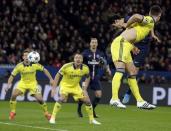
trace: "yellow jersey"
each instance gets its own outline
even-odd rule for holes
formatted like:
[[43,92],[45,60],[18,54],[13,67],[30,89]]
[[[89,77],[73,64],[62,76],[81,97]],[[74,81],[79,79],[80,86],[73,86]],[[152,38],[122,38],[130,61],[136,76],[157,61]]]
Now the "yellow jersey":
[[150,32],[154,27],[154,19],[150,16],[144,16],[142,23],[137,23],[132,25],[132,26],[136,31],[136,38],[135,42],[138,42],[144,39]]
[[30,83],[37,82],[36,77],[36,71],[43,71],[44,69],[44,67],[40,64],[36,63],[38,64],[23,65],[25,64],[22,62],[18,64],[17,65],[13,70],[11,74],[12,76],[16,76],[19,72],[20,73],[21,79],[21,81],[25,83],[25,84],[29,83],[28,84]]
[[87,65],[83,64],[82,63],[81,68],[77,68],[75,67],[73,62],[69,63],[68,63],[62,66],[60,70],[58,72],[61,76],[62,74],[62,80],[60,82],[60,86],[62,87],[66,87],[73,88],[79,85],[80,81],[84,75],[85,76],[88,77],[89,75],[89,69]]

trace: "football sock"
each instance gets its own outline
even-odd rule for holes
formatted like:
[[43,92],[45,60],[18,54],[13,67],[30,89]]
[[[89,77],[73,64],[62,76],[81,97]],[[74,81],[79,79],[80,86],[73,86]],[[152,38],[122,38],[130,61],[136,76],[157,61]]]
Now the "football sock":
[[47,105],[48,104],[44,103],[42,104],[41,105],[41,106],[44,112],[48,112]]
[[89,106],[86,105],[85,108],[87,112],[90,122],[91,121],[94,119],[93,114],[93,109],[91,105]]
[[56,116],[57,112],[58,113],[61,108],[61,104],[57,102],[56,102],[53,109],[52,116],[55,120]]
[[15,114],[16,110],[16,103],[18,102],[10,100],[10,106],[11,112],[14,112]]
[[118,92],[120,87],[121,81],[123,74],[124,73],[119,72],[115,72],[115,74],[112,80],[112,99],[114,100],[118,100],[119,99],[118,96]]
[[128,83],[132,92],[135,97],[137,101],[142,102],[140,101],[144,101],[141,96],[139,90],[139,88],[137,82],[136,77],[130,76],[128,79]]
[[95,108],[100,101],[101,98],[99,97],[95,97],[92,104],[93,108],[94,110]]

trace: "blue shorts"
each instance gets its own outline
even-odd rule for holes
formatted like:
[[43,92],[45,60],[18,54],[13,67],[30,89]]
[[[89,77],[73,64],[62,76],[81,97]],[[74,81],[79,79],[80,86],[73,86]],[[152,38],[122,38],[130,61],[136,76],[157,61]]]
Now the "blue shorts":
[[90,89],[95,91],[98,90],[102,90],[101,83],[99,79],[100,78],[95,78],[92,80],[91,78],[90,83],[89,85]]
[[140,50],[139,54],[131,56],[133,57],[134,66],[135,65],[136,67],[140,67],[143,66],[145,62],[145,58],[147,57],[149,50],[149,48],[148,47],[142,48],[137,46]]

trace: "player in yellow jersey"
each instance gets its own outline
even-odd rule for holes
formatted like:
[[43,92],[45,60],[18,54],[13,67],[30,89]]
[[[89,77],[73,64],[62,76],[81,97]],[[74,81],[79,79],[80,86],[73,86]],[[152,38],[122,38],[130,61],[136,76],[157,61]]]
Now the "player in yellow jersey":
[[48,78],[49,78],[51,86],[53,83],[53,79],[47,69],[46,69],[41,65],[37,63],[35,64],[31,64],[28,60],[27,56],[29,52],[28,50],[24,50],[22,58],[23,58],[23,62],[22,62],[18,64],[17,65],[12,72],[8,80],[8,85],[6,89],[6,91],[11,88],[12,83],[15,76],[19,73],[21,77],[20,81],[18,83],[17,87],[12,93],[11,99],[10,102],[10,107],[11,111],[9,115],[9,119],[12,120],[15,118],[16,112],[16,97],[24,94],[26,90],[29,90],[30,94],[39,102],[44,112],[45,117],[49,120],[51,116],[48,112],[46,103],[44,102],[40,91],[38,88],[38,86],[36,78],[36,72],[39,71],[43,71]]
[[133,15],[127,22],[128,23],[123,23],[123,26],[127,29],[120,33],[122,34],[113,40],[111,47],[112,58],[116,69],[116,71],[112,81],[112,97],[110,101],[110,104],[120,108],[126,108],[126,106],[121,103],[118,97],[118,91],[120,87],[121,80],[125,72],[125,68],[128,71],[129,75],[128,79],[128,83],[132,92],[136,99],[138,108],[149,109],[153,109],[157,107],[153,105],[152,105],[145,101],[144,101],[139,92],[139,89],[137,84],[136,75],[136,69],[133,62],[132,58],[131,53],[132,50],[138,53],[139,50],[134,46],[135,43],[140,41],[142,40],[153,30],[155,23],[159,21],[162,12],[160,7],[155,5],[150,8],[149,16],[145,16],[138,14]]
[[[79,100],[84,102],[85,103],[85,107],[88,114],[90,124],[101,124],[94,119],[93,114],[93,109],[90,100],[88,96],[87,89],[88,86],[90,81],[89,70],[88,66],[84,65],[86,64],[82,64],[83,62],[83,57],[82,55],[77,53],[77,54],[74,55],[74,62],[68,63],[62,66],[62,67],[58,72],[55,77],[53,86],[52,91],[52,96],[54,96],[56,88],[56,87],[59,83],[60,90],[59,92],[60,96],[59,100],[55,103],[53,111],[51,118],[49,122],[52,124],[55,124],[55,121],[56,115],[59,111],[61,107],[61,103],[64,102],[66,102],[69,94],[73,96],[74,100],[77,101]],[[83,77],[86,77],[85,81],[82,88],[80,86],[80,82]],[[61,76],[62,78],[60,82],[60,80]]]

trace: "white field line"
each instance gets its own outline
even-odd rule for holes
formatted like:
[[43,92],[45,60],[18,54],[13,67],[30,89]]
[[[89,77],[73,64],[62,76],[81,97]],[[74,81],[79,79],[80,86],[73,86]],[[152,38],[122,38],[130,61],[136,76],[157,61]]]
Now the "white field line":
[[21,124],[14,123],[0,122],[0,124],[7,125],[16,126],[28,128],[40,129],[45,130],[58,131],[67,131],[69,130],[57,129],[49,128],[36,126],[25,125]]

